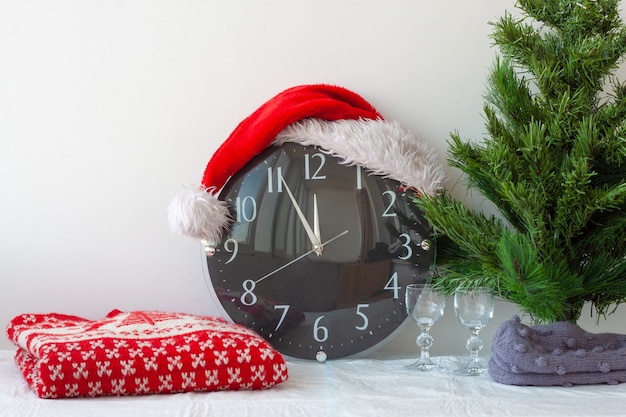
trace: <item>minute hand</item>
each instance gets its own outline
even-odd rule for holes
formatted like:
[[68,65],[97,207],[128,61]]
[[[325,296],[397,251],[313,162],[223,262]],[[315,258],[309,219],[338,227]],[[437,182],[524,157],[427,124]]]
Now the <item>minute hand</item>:
[[281,179],[296,211],[303,226],[307,234],[312,245],[312,251],[316,253],[318,257],[321,255],[323,250],[323,246],[318,237],[309,224],[305,216],[294,197],[285,181],[281,176]]
[[[302,259],[315,251],[316,250],[312,249],[306,252],[282,266],[274,270],[262,277],[254,281],[255,284],[260,282],[280,271],[285,268]],[[343,236],[350,231],[346,230],[323,243],[322,246],[330,243]]]

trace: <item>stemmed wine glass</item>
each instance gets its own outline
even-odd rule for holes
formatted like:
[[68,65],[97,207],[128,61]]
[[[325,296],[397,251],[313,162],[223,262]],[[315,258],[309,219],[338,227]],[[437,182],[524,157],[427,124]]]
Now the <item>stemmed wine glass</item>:
[[417,323],[421,331],[415,342],[420,348],[420,358],[414,363],[406,367],[410,369],[422,371],[429,371],[437,366],[430,357],[429,350],[433,343],[433,339],[429,332],[430,329],[439,318],[443,315],[445,306],[445,295],[429,284],[409,284],[406,288],[405,298],[407,314]]
[[482,340],[478,337],[480,330],[488,324],[493,317],[494,305],[494,298],[492,288],[478,287],[480,288],[459,289],[455,292],[454,301],[454,309],[461,324],[470,330],[471,335],[466,342],[466,347],[469,352],[469,360],[466,366],[458,370],[457,373],[464,375],[474,376],[483,374],[486,370],[485,366],[481,364],[478,355],[484,344]]

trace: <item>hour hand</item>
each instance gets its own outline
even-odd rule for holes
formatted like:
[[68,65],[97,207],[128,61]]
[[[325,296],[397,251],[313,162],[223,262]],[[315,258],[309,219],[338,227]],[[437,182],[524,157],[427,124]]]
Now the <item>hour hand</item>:
[[307,234],[312,245],[313,250],[319,257],[322,253],[323,249],[319,236],[319,222],[317,218],[317,208],[316,199],[314,199],[314,206],[316,225],[316,229],[317,233],[313,230],[307,221],[305,216],[294,197],[285,181],[281,176],[281,180],[289,196],[301,222]]
[[314,234],[317,239],[318,242],[321,242],[320,228],[319,221],[319,216],[317,202],[316,194],[313,195],[314,199],[314,224],[313,228]]

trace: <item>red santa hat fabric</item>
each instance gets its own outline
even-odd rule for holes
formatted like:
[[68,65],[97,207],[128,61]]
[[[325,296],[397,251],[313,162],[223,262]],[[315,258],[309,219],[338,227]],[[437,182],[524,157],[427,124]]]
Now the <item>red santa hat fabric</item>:
[[290,142],[319,146],[321,150],[340,158],[347,164],[357,164],[376,174],[392,178],[420,192],[436,194],[442,185],[444,170],[433,150],[396,122],[384,120],[374,107],[359,95],[342,87],[322,84],[292,87],[274,96],[240,123],[214,154],[207,165],[199,187],[188,187],[173,200],[169,208],[169,219],[172,229],[177,233],[212,242],[219,242],[224,225],[230,222],[228,206],[218,198],[218,193],[232,175],[239,171],[254,157],[270,146]]

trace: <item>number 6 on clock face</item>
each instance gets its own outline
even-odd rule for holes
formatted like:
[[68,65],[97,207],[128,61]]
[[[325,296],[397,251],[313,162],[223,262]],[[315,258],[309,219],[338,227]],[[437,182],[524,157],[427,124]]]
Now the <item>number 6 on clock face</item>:
[[394,334],[406,317],[403,298],[404,288],[410,283],[426,281],[429,266],[428,223],[410,201],[411,193],[404,191],[396,181],[369,174],[365,168],[344,165],[336,158],[315,147],[289,143],[276,147],[270,147],[229,180],[219,196],[233,208],[233,222],[216,245],[214,255],[207,258],[208,281],[225,313],[234,321],[252,328],[268,340],[278,350],[289,357],[305,359],[349,357],[369,351]]

